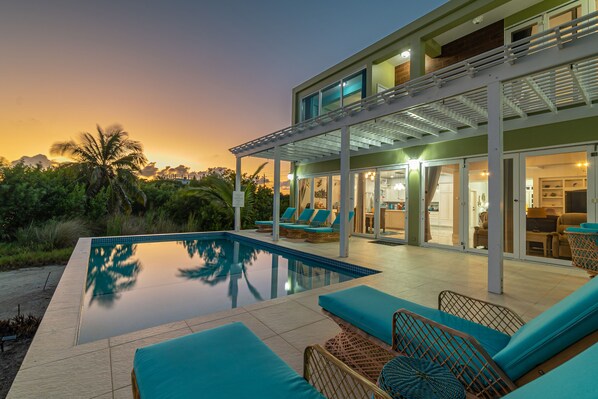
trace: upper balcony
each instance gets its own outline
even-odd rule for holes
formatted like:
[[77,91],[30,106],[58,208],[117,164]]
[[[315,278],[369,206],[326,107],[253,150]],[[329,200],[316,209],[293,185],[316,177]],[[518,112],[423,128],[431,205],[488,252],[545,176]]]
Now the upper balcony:
[[349,126],[351,130],[351,150],[360,153],[393,149],[484,134],[488,116],[488,105],[486,101],[486,85],[498,81],[503,82],[503,114],[506,129],[550,123],[562,118],[581,118],[596,114],[596,107],[591,107],[598,98],[598,48],[595,43],[598,30],[598,12],[594,12],[469,58],[350,104],[233,148],[230,151],[238,157],[251,156],[273,158],[276,147],[282,160],[310,162],[338,158],[340,151],[340,127]]

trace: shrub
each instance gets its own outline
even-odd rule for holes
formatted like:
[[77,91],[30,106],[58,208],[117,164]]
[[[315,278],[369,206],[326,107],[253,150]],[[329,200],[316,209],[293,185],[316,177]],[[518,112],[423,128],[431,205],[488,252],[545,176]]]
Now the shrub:
[[4,336],[9,335],[16,335],[22,338],[29,338],[34,336],[41,321],[40,317],[33,316],[32,313],[26,316],[21,314],[10,319],[0,320],[0,335]]
[[46,250],[60,249],[74,247],[80,237],[85,237],[90,235],[90,231],[85,222],[78,219],[74,219],[66,221],[59,221],[51,220],[39,226],[30,225],[29,227],[19,229],[16,234],[17,243],[21,246],[31,248]]

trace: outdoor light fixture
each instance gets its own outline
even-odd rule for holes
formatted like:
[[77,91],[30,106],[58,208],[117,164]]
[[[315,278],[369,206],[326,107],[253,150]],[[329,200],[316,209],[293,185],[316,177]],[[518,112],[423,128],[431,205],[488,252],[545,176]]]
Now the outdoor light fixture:
[[472,21],[472,22],[474,25],[478,25],[478,24],[482,23],[484,18],[483,15],[479,15],[481,16],[475,17]]
[[402,58],[409,58],[411,54],[411,50],[409,49],[404,51],[400,54]]
[[294,176],[294,175],[293,173],[289,173],[287,176],[288,180],[293,180]]
[[289,291],[291,287],[291,285],[289,281],[288,281],[286,282],[285,283],[285,291]]
[[409,169],[412,170],[419,170],[420,162],[420,160],[418,159],[412,159],[408,161]]

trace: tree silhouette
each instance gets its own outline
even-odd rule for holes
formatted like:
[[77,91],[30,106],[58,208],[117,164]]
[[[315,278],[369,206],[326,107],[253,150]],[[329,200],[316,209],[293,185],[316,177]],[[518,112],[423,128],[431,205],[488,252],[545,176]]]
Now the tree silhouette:
[[257,258],[259,250],[238,243],[238,258],[235,260],[235,243],[228,240],[192,240],[180,242],[186,249],[191,258],[196,254],[204,261],[204,265],[193,268],[183,269],[179,269],[179,276],[191,280],[198,280],[210,286],[214,286],[228,280],[229,284],[227,296],[231,298],[232,308],[236,308],[238,299],[238,283],[241,278],[245,279],[248,289],[256,300],[262,301],[263,299],[260,293],[251,283],[248,278],[247,271],[247,266],[251,266]]
[[133,244],[124,244],[111,247],[98,247],[92,248],[89,264],[86,285],[86,293],[91,290],[91,296],[89,306],[95,302],[102,306],[110,308],[116,300],[120,298],[120,293],[131,289],[136,283],[138,275],[142,269],[142,265],[139,260],[130,259],[135,255],[137,245]]

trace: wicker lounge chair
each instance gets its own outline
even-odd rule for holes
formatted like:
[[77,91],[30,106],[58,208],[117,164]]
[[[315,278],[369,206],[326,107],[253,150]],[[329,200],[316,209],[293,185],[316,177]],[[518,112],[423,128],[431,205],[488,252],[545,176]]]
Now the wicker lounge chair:
[[583,269],[593,278],[598,272],[598,223],[582,223],[579,228],[574,227],[570,227],[565,230],[565,232],[571,251],[573,266]]
[[[339,241],[340,237],[340,213],[339,213],[330,227],[314,227],[306,228],[305,231],[307,236],[306,241],[311,243],[315,243],[334,242]],[[348,216],[349,218],[349,222],[351,221],[354,215],[354,211],[350,211]]]
[[[273,221],[256,221],[255,224],[257,227],[257,232],[263,233],[272,232],[273,225]],[[285,211],[280,218],[280,222],[292,222],[295,212],[296,208],[292,207],[288,207]]]
[[593,399],[597,397],[596,376],[596,361],[598,358],[598,344],[595,344],[578,355],[546,374],[505,396],[504,399],[528,399],[532,398],[553,399],[571,398],[580,399]]
[[328,342],[326,347],[332,354],[370,379],[375,380],[383,364],[398,352],[408,356],[428,359],[447,366],[470,392],[480,397],[489,398],[499,397],[532,380],[598,341],[598,279],[593,279],[573,293],[531,321],[526,323],[510,309],[448,291],[440,292],[438,310],[422,306],[384,293],[367,286],[360,286],[320,296],[319,305],[341,326],[342,332]]
[[305,208],[301,213],[295,223],[290,222],[286,222],[282,223],[279,225],[280,231],[280,236],[283,236],[282,237],[286,236],[287,231],[285,228],[286,226],[291,225],[297,224],[298,225],[309,225],[311,219],[315,211],[316,210],[309,208]]
[[221,327],[185,336],[142,348],[136,350],[132,375],[133,396],[138,399],[165,398],[249,398],[362,399],[391,399],[386,393],[353,371],[318,345],[306,347],[304,358],[304,378],[297,374],[246,327],[241,323],[233,323]]
[[282,226],[285,231],[285,237],[292,239],[306,238],[307,234],[304,229],[308,228],[321,227],[325,225],[328,218],[331,212],[328,210],[319,210],[308,225],[306,224],[296,224],[286,225]]

